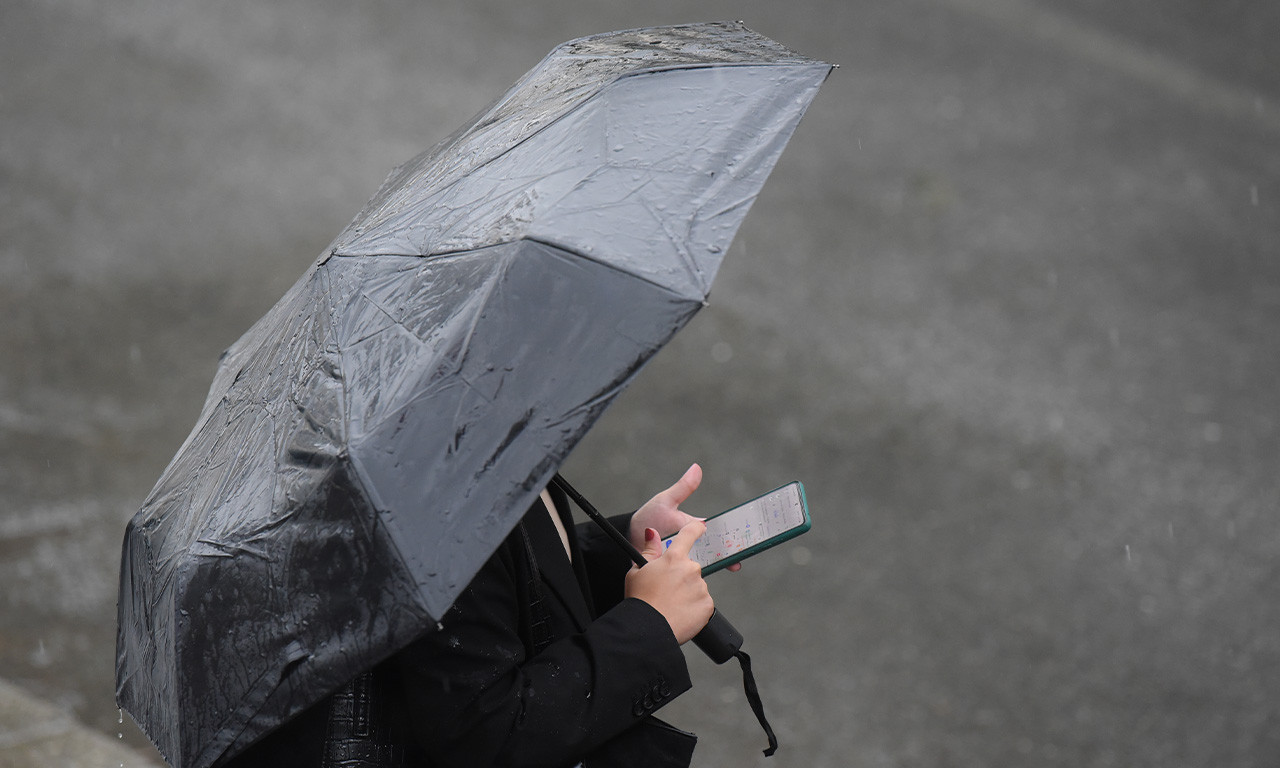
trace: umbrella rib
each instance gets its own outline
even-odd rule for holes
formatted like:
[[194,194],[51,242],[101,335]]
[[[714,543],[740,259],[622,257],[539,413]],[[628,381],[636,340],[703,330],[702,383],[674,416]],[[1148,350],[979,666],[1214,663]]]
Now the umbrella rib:
[[[380,302],[376,299],[365,289],[361,289],[358,294],[382,314],[394,325],[399,327],[403,327],[403,323],[399,320]],[[389,327],[383,327],[365,334],[358,338],[351,341],[347,346],[351,346],[357,344],[384,333],[388,331]]]
[[[637,273],[629,271],[607,261],[593,257],[580,251],[552,241],[540,238],[526,237],[525,240],[542,245],[598,265],[648,284],[678,298],[688,300],[689,297],[685,296],[668,286]],[[705,302],[705,295],[697,300]]]
[[[556,250],[593,263],[651,285],[681,299],[689,299],[671,287],[640,274],[626,270],[606,260],[594,257],[570,246],[543,237],[526,236],[487,244],[477,248],[466,247],[421,254],[409,254],[386,252],[369,254],[357,253],[346,253],[336,250],[330,255],[342,258],[374,258],[383,256],[428,259],[442,259],[463,257],[479,250],[514,244],[522,240],[551,248]],[[699,301],[705,301],[704,297],[699,297]],[[387,311],[379,306],[380,311]]]
[[[451,362],[450,366],[453,373],[461,373],[482,313],[474,312],[464,337],[460,340],[458,357]],[[398,417],[407,408],[415,402],[429,396],[430,392],[422,392],[406,401],[398,407],[388,412],[380,418],[365,425],[367,431],[373,431],[390,420]],[[384,307],[370,298],[369,301],[389,318],[410,337],[421,340],[418,336],[407,330],[402,322],[396,321]],[[486,303],[499,286],[501,281],[488,280],[484,288],[484,297],[472,300]],[[491,399],[464,376],[458,375],[458,381],[486,400]],[[454,421],[457,422],[463,405],[459,402]],[[465,254],[469,251],[457,251],[449,255],[460,256]],[[362,338],[370,338],[389,329],[384,329]]]
[[651,208],[647,200],[644,205],[654,217],[671,243],[675,252],[679,257],[689,277],[695,280],[704,299],[709,294],[709,286],[702,271],[687,249],[683,245],[683,241],[672,228],[670,220]]

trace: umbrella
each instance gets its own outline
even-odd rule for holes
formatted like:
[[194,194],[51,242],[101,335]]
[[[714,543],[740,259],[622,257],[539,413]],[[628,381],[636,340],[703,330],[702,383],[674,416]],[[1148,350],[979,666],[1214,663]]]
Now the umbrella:
[[744,216],[829,69],[737,24],[716,23],[629,31],[582,38],[560,46],[464,129],[392,172],[379,191],[278,303],[223,355],[198,422],[126,529],[122,556],[117,653],[117,699],[174,766],[202,768],[223,761],[431,628],[515,524],[581,437],[648,359],[703,306],[716,270]]

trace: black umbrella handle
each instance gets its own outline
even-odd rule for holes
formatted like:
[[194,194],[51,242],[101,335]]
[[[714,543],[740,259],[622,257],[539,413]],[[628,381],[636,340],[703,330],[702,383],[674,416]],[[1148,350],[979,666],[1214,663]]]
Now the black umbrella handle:
[[694,644],[708,656],[715,664],[722,664],[734,657],[743,644],[744,639],[741,633],[720,613],[718,609],[714,609],[712,615],[707,624],[693,639]]
[[[717,664],[722,664],[735,656],[745,640],[740,633],[716,608],[706,626],[692,639],[695,645]],[[562,477],[557,473],[551,481],[585,512],[590,519],[606,532],[628,555],[638,567],[643,567],[648,562],[627,538],[604,518],[602,514]]]

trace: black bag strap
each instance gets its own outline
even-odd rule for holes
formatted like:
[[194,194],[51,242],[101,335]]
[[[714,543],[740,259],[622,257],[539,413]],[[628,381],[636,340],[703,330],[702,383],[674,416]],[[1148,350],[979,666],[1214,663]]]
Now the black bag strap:
[[525,575],[526,589],[524,604],[525,610],[520,611],[521,632],[531,656],[539,653],[552,643],[550,611],[546,605],[541,583],[541,577],[531,538],[522,520],[518,525],[528,570]]

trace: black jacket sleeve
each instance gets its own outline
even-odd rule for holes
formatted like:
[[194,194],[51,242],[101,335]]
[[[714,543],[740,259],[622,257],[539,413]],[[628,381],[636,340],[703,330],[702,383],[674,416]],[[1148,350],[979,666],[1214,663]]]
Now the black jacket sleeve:
[[[682,652],[664,618],[652,608],[638,599],[623,599],[579,632],[565,611],[552,603],[553,641],[533,656],[520,636],[520,572],[511,547],[503,547],[489,560],[443,619],[441,628],[424,636],[392,660],[406,699],[412,734],[436,766],[571,766],[592,750],[633,727],[663,704],[691,686]],[[614,570],[618,582],[626,572]]]

